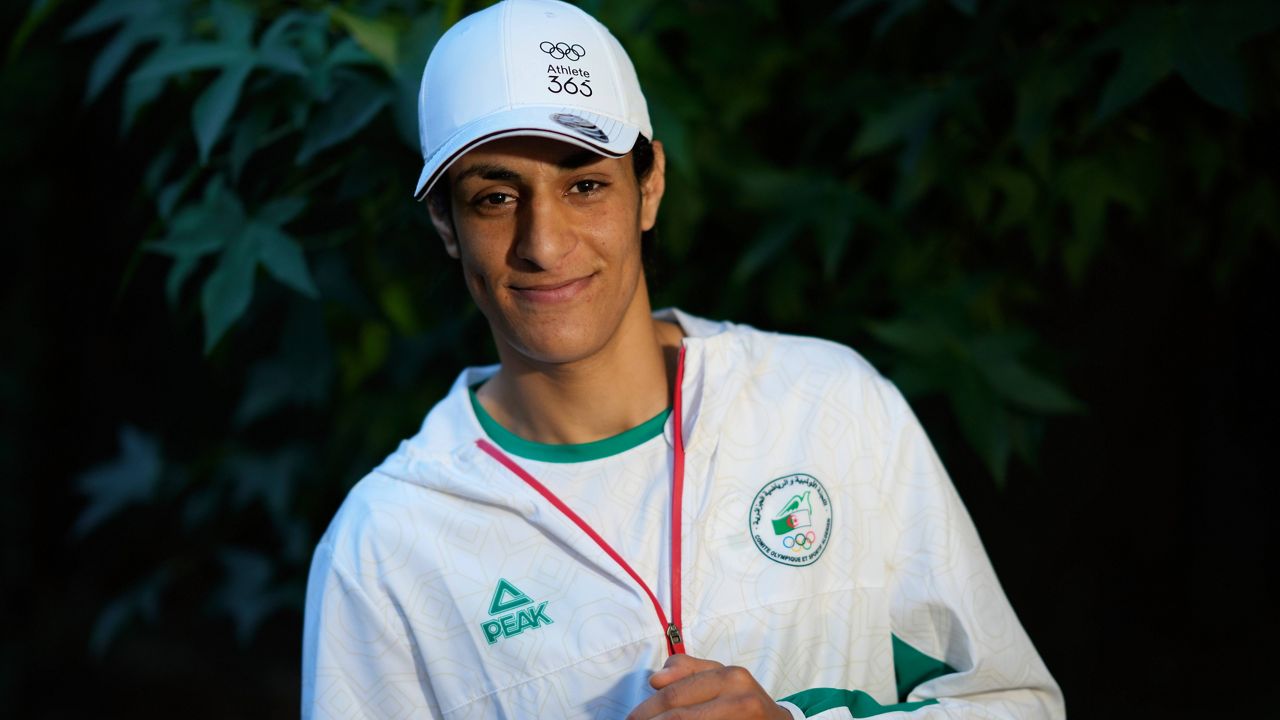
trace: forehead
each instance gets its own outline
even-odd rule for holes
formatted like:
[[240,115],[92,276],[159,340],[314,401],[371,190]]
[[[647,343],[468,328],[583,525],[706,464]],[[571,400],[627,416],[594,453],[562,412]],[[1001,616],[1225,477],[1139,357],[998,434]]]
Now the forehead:
[[469,151],[456,161],[446,173],[454,183],[482,173],[485,169],[496,168],[511,170],[568,171],[589,168],[593,170],[611,169],[628,158],[611,158],[573,144],[542,137],[509,137],[491,141]]

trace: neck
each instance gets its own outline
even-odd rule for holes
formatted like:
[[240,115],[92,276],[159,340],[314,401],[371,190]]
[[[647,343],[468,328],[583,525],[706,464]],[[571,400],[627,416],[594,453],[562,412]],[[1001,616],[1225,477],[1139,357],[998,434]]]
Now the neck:
[[499,348],[503,368],[477,391],[477,398],[498,423],[523,439],[550,444],[577,444],[604,439],[633,428],[669,408],[682,332],[677,325],[652,319],[646,297],[644,302],[633,303],[617,332],[602,349],[588,357],[573,362],[553,364],[536,363],[508,348]]

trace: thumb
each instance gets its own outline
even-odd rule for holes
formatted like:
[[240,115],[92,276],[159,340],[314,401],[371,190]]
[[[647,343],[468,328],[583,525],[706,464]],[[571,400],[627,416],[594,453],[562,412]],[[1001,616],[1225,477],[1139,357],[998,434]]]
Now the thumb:
[[654,673],[649,680],[650,685],[656,690],[660,690],[665,687],[688,677],[694,674],[721,666],[715,662],[691,657],[685,654],[676,654],[669,657],[665,663],[663,668]]

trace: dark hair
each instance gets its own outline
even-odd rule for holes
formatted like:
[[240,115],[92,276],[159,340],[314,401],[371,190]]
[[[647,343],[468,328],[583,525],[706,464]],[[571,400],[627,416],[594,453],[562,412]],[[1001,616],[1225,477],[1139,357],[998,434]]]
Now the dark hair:
[[[632,160],[633,170],[638,182],[642,184],[653,170],[654,156],[652,143],[642,135],[638,135],[630,153]],[[428,195],[426,200],[434,212],[448,218],[451,225],[453,225],[452,211],[450,199],[451,187],[447,174],[442,174]],[[647,274],[652,274],[652,264],[654,248],[656,244],[656,228],[642,232],[641,240],[642,261]]]

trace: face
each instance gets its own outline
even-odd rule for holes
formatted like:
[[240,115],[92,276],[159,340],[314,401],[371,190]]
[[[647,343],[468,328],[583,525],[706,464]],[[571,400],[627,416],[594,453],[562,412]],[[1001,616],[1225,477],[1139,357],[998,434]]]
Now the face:
[[543,364],[562,364],[590,358],[641,322],[649,323],[649,304],[640,254],[640,234],[654,226],[663,188],[662,146],[654,142],[654,168],[643,182],[636,180],[631,157],[607,158],[569,144],[543,138],[520,137],[497,140],[469,152],[450,168],[452,219],[431,215],[450,255],[460,260],[468,289],[491,325],[504,365],[526,361]]

